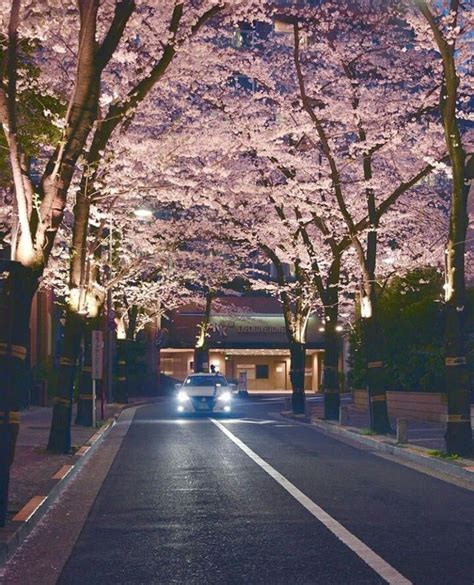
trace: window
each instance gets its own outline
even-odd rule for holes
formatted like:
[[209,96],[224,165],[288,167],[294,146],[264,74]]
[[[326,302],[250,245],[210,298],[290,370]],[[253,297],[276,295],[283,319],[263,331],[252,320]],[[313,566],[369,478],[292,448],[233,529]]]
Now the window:
[[268,379],[269,375],[269,369],[268,365],[256,365],[256,379]]
[[223,386],[227,386],[227,380],[222,376],[211,374],[213,375],[194,375],[188,376],[185,382],[185,386],[195,386],[199,387],[212,386],[216,386],[218,385]]
[[172,376],[173,374],[173,358],[162,358],[161,361],[161,373],[166,374],[164,375]]

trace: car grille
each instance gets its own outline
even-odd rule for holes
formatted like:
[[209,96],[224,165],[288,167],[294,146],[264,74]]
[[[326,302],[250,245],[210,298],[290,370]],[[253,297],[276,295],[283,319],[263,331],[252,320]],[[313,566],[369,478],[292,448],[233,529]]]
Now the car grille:
[[192,397],[192,401],[194,409],[197,410],[212,410],[214,406],[215,400],[214,396],[208,397],[204,397],[194,396],[196,397]]

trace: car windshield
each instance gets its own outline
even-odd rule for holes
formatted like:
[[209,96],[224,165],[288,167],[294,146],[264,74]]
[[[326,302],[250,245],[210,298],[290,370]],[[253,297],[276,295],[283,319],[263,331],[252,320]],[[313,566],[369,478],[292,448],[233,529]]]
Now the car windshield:
[[190,376],[186,379],[185,386],[213,386],[218,385],[223,386],[227,386],[227,380],[222,376],[212,375],[204,376]]

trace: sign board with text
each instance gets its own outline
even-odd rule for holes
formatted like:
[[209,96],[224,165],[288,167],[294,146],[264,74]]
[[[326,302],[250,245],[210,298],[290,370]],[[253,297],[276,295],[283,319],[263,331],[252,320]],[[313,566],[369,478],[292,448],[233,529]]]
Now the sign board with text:
[[239,373],[239,378],[238,391],[241,392],[247,392],[247,371],[243,371]]
[[92,378],[95,380],[102,379],[103,375],[103,332],[99,330],[92,330]]

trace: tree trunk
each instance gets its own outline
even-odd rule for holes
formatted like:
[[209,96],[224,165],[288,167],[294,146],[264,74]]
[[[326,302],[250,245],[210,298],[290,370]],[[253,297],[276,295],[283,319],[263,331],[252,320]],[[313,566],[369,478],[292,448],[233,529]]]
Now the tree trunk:
[[121,340],[117,340],[117,377],[115,387],[114,396],[115,402],[122,404],[128,404],[128,392],[127,369],[127,340],[119,339]]
[[69,453],[71,449],[71,425],[74,387],[76,376],[78,360],[85,318],[74,311],[67,310],[65,327],[60,360],[59,382],[54,402],[53,414],[47,450],[57,453]]
[[[460,169],[453,176],[452,208],[451,212],[449,240],[446,257],[446,306],[445,345],[446,387],[448,402],[448,410],[447,427],[445,437],[447,453],[469,457],[473,454],[472,433],[469,393],[469,376],[466,359],[465,332],[466,313],[465,304],[465,268],[464,264],[466,231],[468,222],[467,209],[467,191],[464,187]],[[464,160],[458,161],[454,166],[454,170],[464,164]]]
[[92,329],[99,329],[100,320],[98,318],[91,320],[85,324],[84,331],[84,351],[83,362],[79,378],[79,388],[77,400],[77,413],[75,423],[78,425],[89,427],[93,425],[93,407],[94,409],[92,390]]
[[[429,24],[442,59],[443,71],[443,81],[440,94],[440,111],[442,118],[446,143],[452,167],[452,185],[449,233],[446,254],[446,306],[445,353],[446,380],[448,400],[448,417],[445,437],[447,453],[468,456],[473,454],[472,433],[470,414],[468,373],[466,362],[465,335],[465,243],[468,224],[467,201],[471,176],[466,165],[466,156],[461,135],[461,125],[458,116],[458,89],[460,80],[456,68],[456,57],[457,48],[455,43],[447,40],[441,30],[439,23],[424,0],[417,0],[416,4]],[[453,0],[449,5],[456,24],[462,3],[457,0]]]
[[215,294],[214,290],[208,290],[206,297],[206,305],[202,321],[199,323],[198,327],[199,333],[196,345],[194,351],[194,372],[196,373],[209,372],[209,356],[208,339],[207,341],[211,315],[212,304]]
[[379,434],[388,434],[391,430],[387,407],[385,385],[385,371],[383,345],[383,338],[378,319],[378,314],[376,294],[374,290],[372,297],[372,309],[371,316],[362,319],[363,333],[363,337],[367,359],[367,374],[370,422],[370,429]]
[[127,339],[131,340],[135,340],[138,319],[139,309],[138,305],[133,305],[130,309],[128,313],[128,325],[126,335],[127,335]]
[[333,251],[334,256],[331,265],[328,276],[328,281],[323,299],[325,307],[324,316],[325,320],[324,325],[324,347],[323,378],[322,380],[324,392],[324,418],[330,420],[338,420],[340,403],[339,372],[340,339],[336,330],[339,315],[338,308],[341,258],[340,254]]
[[26,378],[26,357],[29,345],[30,332],[29,328],[32,299],[38,285],[37,276],[30,270],[15,262],[5,261],[0,261],[0,267],[3,272],[0,282],[0,424],[0,526],[5,526],[7,511],[10,467],[14,459],[17,438],[19,430],[19,408],[24,401],[23,395],[27,390],[23,382]]
[[340,349],[340,340],[336,332],[337,316],[334,320],[331,316],[325,319],[324,344],[323,379],[322,380],[324,392],[324,418],[330,420],[338,420],[339,416],[340,398],[339,380],[338,373]]
[[456,454],[467,457],[471,456],[473,451],[469,393],[469,377],[465,355],[464,328],[464,314],[457,311],[453,303],[448,303],[446,310],[446,327],[445,331],[446,353],[446,379],[448,406],[447,428],[445,436],[446,446],[448,454]]
[[304,388],[305,376],[305,366],[306,348],[304,344],[298,342],[292,341],[289,346],[290,350],[290,378],[292,386],[292,409],[295,414],[305,414],[305,392]]
[[456,100],[458,80],[455,70],[453,47],[444,46],[445,85],[442,89],[441,111],[443,119],[446,141],[450,155],[453,173],[449,233],[446,254],[446,289],[445,293],[446,309],[445,344],[446,387],[448,399],[448,410],[447,427],[445,436],[447,453],[469,457],[473,454],[473,449],[469,391],[469,377],[466,360],[465,337],[466,333],[465,256],[465,247],[468,219],[467,205],[470,182],[469,172],[466,163],[466,155],[462,145],[462,140],[456,117]]
[[209,349],[206,347],[194,347],[194,372],[196,373],[209,372]]
[[160,393],[160,386],[159,382],[160,378],[160,364],[159,360],[160,348],[158,347],[157,340],[159,336],[159,330],[156,324],[149,323],[145,327],[145,339],[146,343],[145,348],[145,375],[142,384],[144,385],[143,390],[146,395],[155,396]]

